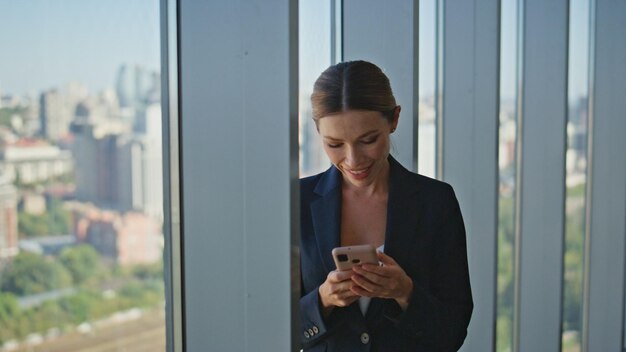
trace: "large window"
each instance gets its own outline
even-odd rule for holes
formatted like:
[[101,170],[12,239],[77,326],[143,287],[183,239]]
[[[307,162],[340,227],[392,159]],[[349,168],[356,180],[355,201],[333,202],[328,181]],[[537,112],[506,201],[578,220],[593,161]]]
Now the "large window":
[[165,349],[163,261],[163,205],[159,2],[145,0],[128,2],[120,0],[99,2],[74,0],[61,2],[37,1],[5,2],[0,7],[0,153],[0,309],[0,349],[27,351],[140,350],[158,351]]
[[308,176],[325,170],[330,164],[323,150],[312,116],[310,96],[312,92],[314,83],[318,76],[329,66],[340,61],[341,54],[340,13],[341,9],[340,0],[301,0],[299,4],[299,132],[300,154],[300,176]]

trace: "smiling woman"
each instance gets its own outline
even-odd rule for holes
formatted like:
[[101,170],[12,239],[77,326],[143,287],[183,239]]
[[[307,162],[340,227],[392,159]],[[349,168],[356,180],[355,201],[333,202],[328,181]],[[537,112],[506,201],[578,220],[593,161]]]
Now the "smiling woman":
[[355,186],[369,186],[371,192],[374,188],[387,187],[379,183],[387,178],[388,164],[386,159],[389,154],[389,136],[397,127],[400,109],[396,104],[388,79],[378,67],[366,61],[355,61],[331,66],[317,80],[311,97],[313,108],[313,118],[320,134],[324,141],[324,148],[330,160],[342,173],[346,182]]
[[[448,184],[409,172],[389,155],[390,135],[396,129],[400,114],[387,77],[376,65],[363,61],[350,61],[331,66],[316,81],[312,96],[313,114],[326,153],[332,164],[328,171],[301,180],[301,256],[302,288],[300,305],[303,347],[308,351],[355,351],[363,349],[373,351],[436,350],[452,351],[459,349],[465,338],[473,306],[468,272],[464,224],[454,192]],[[379,248],[378,259],[383,265],[362,264],[345,271],[335,270],[331,252],[336,246],[368,245]]]
[[382,180],[388,171],[388,164],[386,158],[389,153],[389,134],[397,124],[397,119],[391,124],[386,121],[378,111],[349,110],[345,112],[329,115],[318,122],[320,134],[324,140],[324,148],[331,162],[341,171],[345,181],[354,186],[366,186],[379,187],[384,186],[376,182]]

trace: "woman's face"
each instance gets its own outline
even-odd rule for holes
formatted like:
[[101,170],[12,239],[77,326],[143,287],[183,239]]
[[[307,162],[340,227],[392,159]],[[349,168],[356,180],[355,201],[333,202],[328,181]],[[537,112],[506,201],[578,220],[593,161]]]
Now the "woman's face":
[[389,154],[389,136],[391,131],[397,124],[397,117],[391,125],[383,116],[381,112],[361,110],[350,110],[322,117],[318,121],[318,128],[323,141],[325,151],[331,161],[342,174],[345,182],[357,187],[366,187],[372,185],[383,177],[388,166],[387,158]]

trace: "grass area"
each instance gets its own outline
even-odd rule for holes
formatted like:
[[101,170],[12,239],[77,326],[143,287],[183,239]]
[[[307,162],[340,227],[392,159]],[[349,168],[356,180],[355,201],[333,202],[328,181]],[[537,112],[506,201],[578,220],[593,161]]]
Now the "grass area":
[[85,351],[98,352],[131,351],[135,352],[148,351],[165,351],[166,338],[164,313],[162,309],[147,311],[129,311],[124,314],[113,315],[107,319],[89,324],[82,325],[80,329],[73,329],[61,334],[53,330],[38,343],[26,343],[11,352],[78,352]]

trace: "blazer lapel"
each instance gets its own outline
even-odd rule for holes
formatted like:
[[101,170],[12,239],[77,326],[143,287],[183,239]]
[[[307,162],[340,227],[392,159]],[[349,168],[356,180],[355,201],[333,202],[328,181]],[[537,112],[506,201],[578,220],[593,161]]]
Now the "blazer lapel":
[[385,247],[384,252],[393,258],[399,263],[407,263],[410,255],[410,246],[415,239],[419,218],[419,203],[415,198],[418,191],[418,185],[414,178],[409,171],[402,166],[394,159],[390,157],[390,179],[385,240]]
[[[390,170],[389,190],[387,212],[387,218],[384,253],[391,257],[402,266],[410,261],[411,249],[417,235],[417,230],[419,218],[419,202],[414,199],[419,189],[417,184],[409,171],[396,161],[393,157],[389,156]],[[383,304],[383,299],[374,298],[371,302],[365,318],[379,317]]]
[[340,245],[341,200],[341,174],[333,165],[322,177],[319,182],[314,191],[322,197],[311,204],[312,219],[319,253],[326,270],[329,272],[335,269],[335,265],[332,256],[332,249]]

